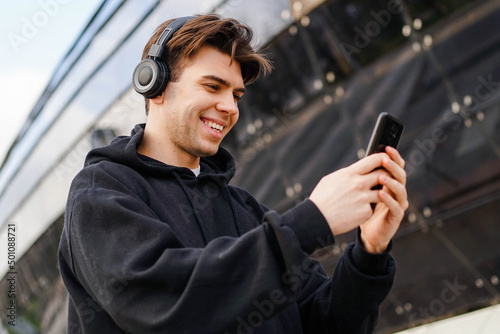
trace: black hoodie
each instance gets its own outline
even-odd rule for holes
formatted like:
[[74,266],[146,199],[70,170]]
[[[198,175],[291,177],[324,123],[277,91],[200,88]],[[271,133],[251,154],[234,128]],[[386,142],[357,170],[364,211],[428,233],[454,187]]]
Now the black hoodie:
[[332,278],[328,278],[318,261],[307,256],[318,248],[333,244],[333,237],[323,216],[311,201],[306,200],[283,215],[269,210],[243,190],[227,184],[236,171],[233,157],[221,147],[215,156],[200,159],[201,173],[197,178],[190,169],[170,166],[137,153],[137,147],[143,137],[144,125],[137,125],[129,137],[118,137],[109,146],[92,150],[87,157],[84,168],[73,180],[68,198],[64,227],[59,248],[59,267],[70,297],[69,304],[68,333],[236,333],[240,334],[261,333],[372,333],[376,325],[379,305],[391,288],[396,265],[388,253],[377,255],[368,254],[358,242],[349,245],[340,259]]

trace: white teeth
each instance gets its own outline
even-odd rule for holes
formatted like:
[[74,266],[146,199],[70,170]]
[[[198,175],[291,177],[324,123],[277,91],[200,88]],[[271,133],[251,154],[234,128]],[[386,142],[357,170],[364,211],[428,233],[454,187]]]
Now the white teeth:
[[223,126],[213,122],[209,121],[204,121],[204,123],[210,127],[218,132],[221,132],[222,131],[224,127]]

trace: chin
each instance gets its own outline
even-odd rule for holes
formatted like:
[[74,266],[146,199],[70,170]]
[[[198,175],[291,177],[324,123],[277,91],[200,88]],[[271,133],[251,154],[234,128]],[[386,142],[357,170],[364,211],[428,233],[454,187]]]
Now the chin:
[[218,145],[215,147],[213,147],[202,149],[201,148],[197,155],[197,156],[202,157],[207,157],[215,155],[218,151],[219,150],[219,146]]

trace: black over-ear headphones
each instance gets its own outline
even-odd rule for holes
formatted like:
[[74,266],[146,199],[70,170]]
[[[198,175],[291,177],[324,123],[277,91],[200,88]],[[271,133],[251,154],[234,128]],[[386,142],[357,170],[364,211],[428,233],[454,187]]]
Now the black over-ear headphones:
[[148,54],[148,58],[142,60],[136,67],[133,74],[133,86],[136,91],[147,98],[153,98],[160,95],[165,89],[169,80],[170,73],[167,65],[161,58],[167,43],[176,31],[180,29],[192,16],[187,17],[182,17],[175,20],[168,25],[162,33],[156,43],[151,46]]

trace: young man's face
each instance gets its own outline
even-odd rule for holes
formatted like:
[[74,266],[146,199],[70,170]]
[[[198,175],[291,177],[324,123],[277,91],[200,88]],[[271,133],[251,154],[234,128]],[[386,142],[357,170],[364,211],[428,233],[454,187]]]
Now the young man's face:
[[165,92],[165,96],[162,108],[162,114],[163,126],[170,141],[174,146],[176,153],[188,159],[213,155],[217,152],[222,140],[238,120],[239,112],[237,103],[245,91],[244,84],[239,63],[231,60],[230,56],[223,53],[212,47],[204,47],[192,58],[187,60],[178,81],[169,83]]

